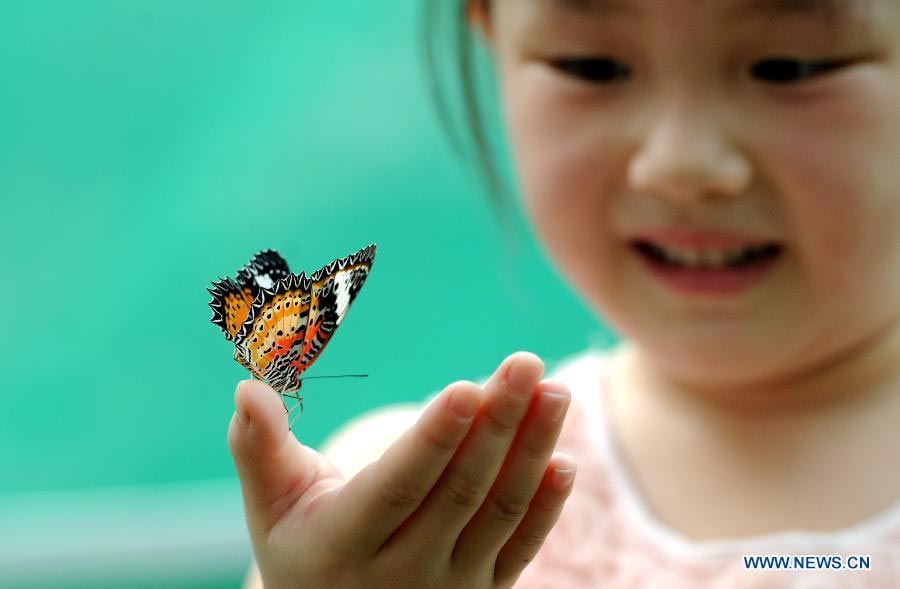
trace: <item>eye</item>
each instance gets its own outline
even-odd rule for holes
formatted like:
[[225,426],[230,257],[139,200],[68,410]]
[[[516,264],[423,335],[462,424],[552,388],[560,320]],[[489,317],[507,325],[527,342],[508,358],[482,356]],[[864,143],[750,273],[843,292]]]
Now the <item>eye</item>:
[[608,58],[563,58],[551,61],[553,67],[567,75],[592,83],[599,84],[609,83],[622,80],[630,76],[632,70],[625,64]]
[[801,60],[789,58],[772,58],[756,62],[751,68],[751,75],[761,81],[776,84],[788,84],[806,81],[840,68],[846,65],[846,61],[830,60]]

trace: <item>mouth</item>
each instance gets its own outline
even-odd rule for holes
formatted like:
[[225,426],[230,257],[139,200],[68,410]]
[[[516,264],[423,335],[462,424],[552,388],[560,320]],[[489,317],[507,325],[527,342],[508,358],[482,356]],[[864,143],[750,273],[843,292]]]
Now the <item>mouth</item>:
[[784,247],[776,242],[764,243],[735,248],[705,249],[701,250],[665,246],[647,241],[637,240],[630,243],[630,247],[649,262],[667,267],[714,271],[719,270],[750,268],[771,261],[782,253]]
[[785,246],[778,242],[745,243],[737,246],[692,248],[658,243],[639,239],[629,242],[631,250],[638,256],[649,273],[666,286],[682,294],[713,296],[733,295],[747,290],[761,283],[784,255]]

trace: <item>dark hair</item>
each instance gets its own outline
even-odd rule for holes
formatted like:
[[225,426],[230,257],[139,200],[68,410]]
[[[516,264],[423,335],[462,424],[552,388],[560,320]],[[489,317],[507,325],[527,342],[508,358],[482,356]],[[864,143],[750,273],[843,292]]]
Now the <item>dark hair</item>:
[[476,79],[483,61],[479,53],[478,41],[468,25],[467,13],[472,3],[481,2],[486,9],[490,0],[421,0],[420,42],[425,76],[431,98],[444,132],[457,154],[466,159],[474,159],[483,185],[489,196],[495,215],[504,223],[509,221],[509,190],[498,163],[486,121],[485,109],[480,96],[481,90]]

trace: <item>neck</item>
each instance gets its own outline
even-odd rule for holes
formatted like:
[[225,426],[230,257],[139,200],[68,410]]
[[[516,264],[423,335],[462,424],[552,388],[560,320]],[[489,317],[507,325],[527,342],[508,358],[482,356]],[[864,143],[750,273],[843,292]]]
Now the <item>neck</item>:
[[[891,329],[800,376],[763,386],[716,390],[698,389],[666,378],[636,345],[624,345],[614,357],[609,374],[611,423],[626,466],[651,509],[664,523],[697,539],[760,534],[785,529],[837,530],[880,513],[900,499],[900,460],[890,449],[900,445],[900,373],[900,329]],[[800,505],[795,497],[806,498]]]

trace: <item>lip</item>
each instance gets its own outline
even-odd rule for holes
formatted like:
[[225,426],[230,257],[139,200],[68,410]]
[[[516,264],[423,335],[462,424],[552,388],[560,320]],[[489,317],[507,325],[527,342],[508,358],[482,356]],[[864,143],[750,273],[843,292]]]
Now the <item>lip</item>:
[[[780,241],[740,234],[717,231],[691,231],[676,229],[663,229],[655,231],[648,231],[632,237],[630,250],[639,260],[650,276],[667,289],[685,296],[720,299],[732,297],[759,287],[779,264],[784,256],[784,244]],[[649,256],[638,247],[640,241],[657,245],[697,250],[712,249],[732,249],[772,244],[777,246],[773,253],[747,266],[715,268],[689,267],[666,264]]]
[[632,243],[642,241],[664,246],[697,250],[714,249],[732,249],[750,247],[781,242],[776,239],[771,239],[744,234],[715,230],[700,231],[674,228],[662,228],[655,230],[649,230],[634,235],[628,240]]

